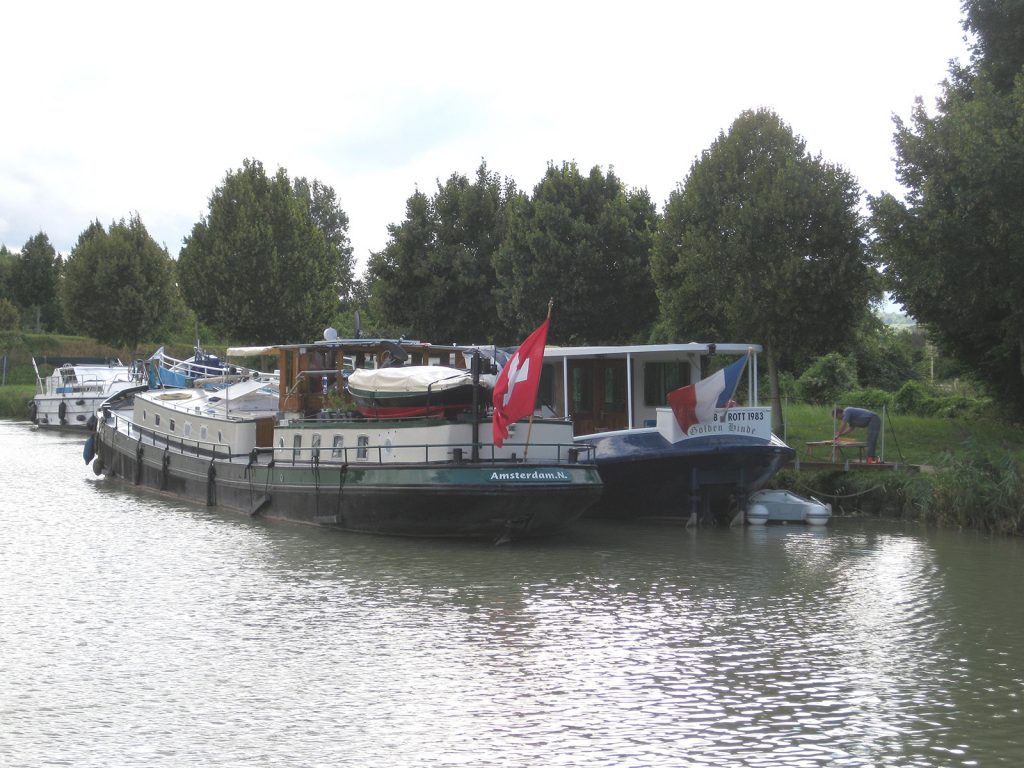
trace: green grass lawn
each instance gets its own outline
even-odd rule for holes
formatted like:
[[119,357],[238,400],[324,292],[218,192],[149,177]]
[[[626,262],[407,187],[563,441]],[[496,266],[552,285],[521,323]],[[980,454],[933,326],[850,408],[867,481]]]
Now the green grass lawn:
[[[883,418],[883,430],[879,439],[879,452],[886,461],[922,465],[940,465],[948,456],[971,452],[996,453],[1013,456],[1024,462],[1024,429],[1019,425],[987,418],[981,419],[927,417],[911,416],[886,413]],[[801,404],[784,406],[785,428],[783,438],[804,457],[806,442],[831,439],[835,426],[829,407]],[[862,428],[848,435],[854,439],[864,439],[866,432]]]

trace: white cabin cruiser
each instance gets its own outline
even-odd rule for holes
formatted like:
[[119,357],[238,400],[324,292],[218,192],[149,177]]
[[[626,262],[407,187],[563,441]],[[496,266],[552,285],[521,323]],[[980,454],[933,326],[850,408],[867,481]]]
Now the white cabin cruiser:
[[121,391],[139,386],[144,380],[144,372],[139,365],[124,365],[117,359],[105,361],[93,358],[66,359],[63,363],[55,367],[52,374],[44,378],[40,376],[35,357],[31,360],[37,376],[37,393],[29,404],[29,418],[41,428],[64,429],[90,429],[89,420],[102,402]]

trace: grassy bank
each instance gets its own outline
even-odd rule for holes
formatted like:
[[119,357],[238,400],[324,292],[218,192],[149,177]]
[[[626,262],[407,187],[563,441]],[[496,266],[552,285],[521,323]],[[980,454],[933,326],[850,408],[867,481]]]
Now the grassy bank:
[[[879,453],[890,463],[938,466],[953,456],[979,452],[997,451],[1001,454],[1014,457],[1018,462],[1024,462],[1024,430],[1019,425],[992,418],[956,418],[912,416],[886,413],[879,442]],[[835,425],[829,407],[801,404],[784,407],[785,424],[784,437],[789,445],[801,452],[805,451],[807,441],[829,440],[834,433]],[[856,430],[850,437],[863,439],[866,430]]]
[[[912,466],[921,471],[894,471],[882,469],[862,472],[843,472],[840,468],[797,472],[789,468],[778,475],[773,484],[831,502],[837,514],[861,514],[918,521],[931,524],[1003,534],[1024,535],[1024,432],[1020,426],[993,418],[951,418],[887,415],[884,420],[884,457],[888,462]],[[802,455],[808,441],[830,439],[834,429],[829,407],[800,405],[786,408],[786,441]]]
[[35,386],[31,385],[17,384],[19,385],[9,385],[0,387],[0,418],[16,420],[28,420],[28,402],[32,399],[36,392]]

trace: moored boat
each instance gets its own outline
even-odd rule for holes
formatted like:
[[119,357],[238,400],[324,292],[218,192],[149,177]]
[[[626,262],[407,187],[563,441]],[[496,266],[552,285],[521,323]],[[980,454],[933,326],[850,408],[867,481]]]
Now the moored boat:
[[150,388],[184,388],[190,386],[198,379],[216,378],[228,374],[229,366],[217,356],[206,352],[197,344],[191,357],[183,359],[175,358],[167,353],[164,346],[159,347],[146,362],[146,373]]
[[[588,514],[622,517],[716,517],[744,507],[745,497],[764,486],[796,453],[771,431],[771,409],[757,405],[757,345],[689,343],[677,344],[575,347],[548,347],[545,351],[545,375],[541,385],[541,411],[573,420],[577,443],[592,445],[605,489],[602,499]],[[691,422],[684,427],[669,404],[670,395],[686,386],[697,386],[714,355],[736,359],[750,356],[736,399],[746,394],[746,406],[736,405],[730,392],[720,408],[716,400],[704,409],[693,403]]]
[[745,512],[746,520],[750,525],[763,525],[769,523],[805,523],[809,525],[826,525],[831,517],[832,510],[831,505],[814,498],[807,498],[790,491],[782,489],[763,489],[752,494],[749,498]]
[[[232,381],[240,381],[256,376],[265,381],[276,377],[276,373],[263,372],[230,363],[211,353],[205,351],[197,344],[191,357],[184,359],[178,359],[168,354],[162,345],[144,364],[148,383],[150,388],[220,387]],[[262,348],[253,348],[258,352]]]
[[[438,537],[469,537],[496,540],[558,533],[600,497],[601,481],[587,449],[572,442],[572,424],[564,419],[537,419],[499,447],[494,444],[485,407],[490,394],[472,377],[476,393],[469,402],[404,418],[361,413],[344,385],[357,371],[377,369],[398,344],[408,356],[410,377],[422,376],[421,367],[436,367],[447,376],[470,370],[469,349],[416,342],[329,338],[313,344],[281,346],[259,350],[279,357],[280,380],[256,376],[215,389],[148,390],[103,405],[95,436],[94,471],[193,500],[255,515],[366,533]],[[397,367],[389,369],[391,380],[401,376]]]
[[34,357],[32,361],[37,381],[37,392],[28,405],[29,419],[41,428],[75,430],[86,430],[89,426],[89,420],[104,400],[126,389],[137,387],[143,380],[142,368],[137,365],[124,365],[118,360],[105,360],[94,358],[66,358],[45,378],[40,375],[37,362]]

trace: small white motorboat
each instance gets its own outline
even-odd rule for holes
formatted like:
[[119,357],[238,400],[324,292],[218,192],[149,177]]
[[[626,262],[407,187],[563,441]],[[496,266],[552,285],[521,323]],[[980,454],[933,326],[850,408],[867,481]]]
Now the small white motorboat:
[[806,498],[787,490],[778,490],[766,489],[751,494],[745,511],[747,522],[752,525],[762,525],[770,522],[793,523],[799,522],[814,525],[824,525],[828,523],[832,512],[831,505],[812,498]]

